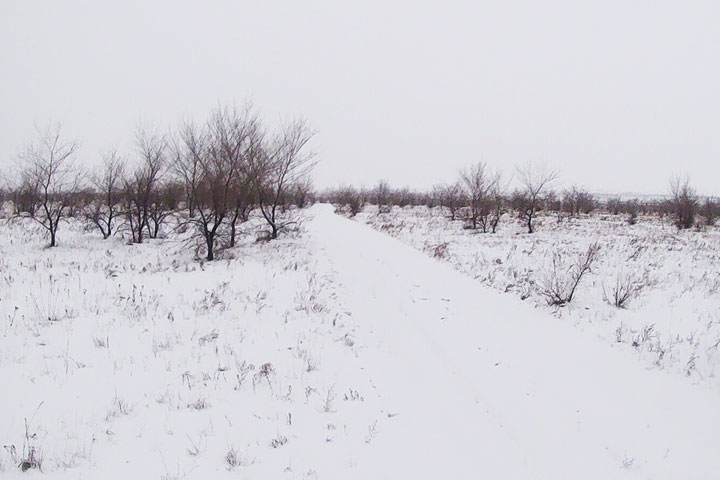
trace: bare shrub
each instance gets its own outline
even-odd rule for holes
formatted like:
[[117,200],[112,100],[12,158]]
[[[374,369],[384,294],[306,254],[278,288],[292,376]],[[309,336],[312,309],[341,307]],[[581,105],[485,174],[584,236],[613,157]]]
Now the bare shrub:
[[325,397],[323,401],[323,412],[327,413],[331,413],[335,411],[333,406],[336,396],[334,384],[328,388]]
[[232,470],[238,466],[243,465],[243,461],[237,451],[234,447],[230,447],[228,451],[225,456],[225,461],[228,470]]
[[630,301],[638,296],[647,285],[647,278],[638,276],[637,274],[619,272],[616,277],[613,285],[608,290],[603,284],[603,296],[606,301],[612,305],[619,308],[625,308]]
[[540,284],[540,294],[545,298],[549,305],[561,306],[571,302],[582,279],[586,274],[591,272],[593,264],[597,259],[600,248],[597,243],[593,243],[588,248],[586,252],[581,255],[568,267],[564,265],[560,254],[556,252],[553,256],[552,268],[547,276]]

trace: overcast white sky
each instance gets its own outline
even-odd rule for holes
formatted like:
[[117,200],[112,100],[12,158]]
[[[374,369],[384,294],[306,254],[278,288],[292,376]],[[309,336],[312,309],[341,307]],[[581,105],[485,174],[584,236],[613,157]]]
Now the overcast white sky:
[[33,133],[33,122],[62,121],[67,134],[81,139],[80,160],[96,164],[100,152],[114,145],[129,152],[135,126],[141,121],[168,127],[182,117],[202,118],[216,103],[252,99],[270,123],[284,116],[304,115],[318,132],[314,148],[319,154],[314,183],[322,187],[344,182],[368,186],[383,178],[398,186],[426,187],[454,177],[461,166],[482,159],[510,174],[515,164],[541,160],[560,170],[562,184],[582,184],[594,191],[665,193],[670,175],[687,172],[701,192],[720,195],[720,1],[440,1],[217,1],[62,1],[2,0],[0,8],[0,165],[8,165]]

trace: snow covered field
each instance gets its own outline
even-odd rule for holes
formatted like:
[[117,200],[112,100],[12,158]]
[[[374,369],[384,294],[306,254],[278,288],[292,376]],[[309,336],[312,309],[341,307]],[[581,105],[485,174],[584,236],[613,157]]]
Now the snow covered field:
[[[702,232],[690,231],[679,232],[672,226],[653,217],[643,218],[636,225],[629,225],[624,217],[601,214],[559,220],[555,215],[542,217],[537,233],[528,236],[522,226],[505,216],[501,222],[497,234],[486,234],[464,229],[462,220],[452,221],[440,210],[414,207],[379,215],[370,208],[358,215],[358,219],[432,256],[441,258],[458,270],[501,292],[520,298],[593,335],[634,352],[648,368],[666,370],[685,376],[693,383],[705,383],[720,389],[720,230],[713,228]],[[583,279],[572,302],[561,307],[550,306],[541,292],[553,270],[553,259],[559,259],[560,273],[581,256],[595,242],[601,248],[592,272]],[[622,309],[612,305],[614,288],[618,283],[637,287]]]
[[0,433],[2,476],[24,475],[15,467],[32,447],[43,471],[55,478],[212,478],[220,473],[247,478],[312,478],[315,471],[328,475],[353,464],[353,451],[372,442],[373,431],[387,420],[360,362],[353,338],[354,322],[335,300],[327,270],[320,268],[305,239],[292,238],[256,245],[252,236],[227,259],[202,265],[191,258],[191,253],[172,241],[127,245],[119,239],[103,241],[94,234],[63,228],[60,248],[45,249],[42,234],[27,235],[32,226],[13,223],[3,227],[0,242],[2,253],[0,380],[6,391],[0,398]]
[[[435,252],[438,244],[448,242],[440,262],[384,234],[334,214],[330,205],[315,205],[301,231],[269,243],[255,243],[253,233],[216,263],[199,263],[173,239],[128,246],[119,239],[105,241],[72,225],[62,227],[59,248],[43,249],[45,241],[30,224],[14,223],[0,226],[0,333],[0,413],[0,475],[9,478],[312,478],[714,478],[720,469],[716,446],[720,424],[720,396],[713,376],[716,354],[708,347],[716,333],[717,306],[716,233],[677,235],[668,227],[639,225],[630,229],[616,221],[592,221],[553,226],[546,220],[537,235],[475,235],[419,210],[363,219],[417,247]],[[532,275],[555,244],[582,251],[578,238],[588,230],[595,232],[604,251],[600,270],[583,284],[576,302],[549,315],[532,289]],[[647,264],[650,285],[624,312],[601,303],[602,273],[636,249],[640,251],[623,265]],[[656,327],[636,348],[629,342],[653,318]],[[20,462],[41,462],[41,468],[21,472]],[[669,348],[656,368],[656,345]],[[621,345],[612,337],[621,322]],[[693,368],[687,367],[690,352],[697,354]],[[529,292],[525,303],[512,292]],[[455,268],[479,277],[479,283]]]

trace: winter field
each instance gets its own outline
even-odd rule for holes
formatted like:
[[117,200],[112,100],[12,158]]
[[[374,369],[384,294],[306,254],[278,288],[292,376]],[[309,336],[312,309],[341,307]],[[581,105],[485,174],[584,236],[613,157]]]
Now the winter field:
[[[534,235],[527,234],[522,225],[506,217],[500,224],[496,234],[485,234],[463,228],[463,220],[450,221],[448,213],[439,208],[413,207],[380,214],[370,207],[358,216],[359,220],[451,265],[484,285],[527,302],[603,341],[634,353],[645,367],[681,374],[692,383],[701,383],[720,390],[720,241],[720,228],[707,226],[702,232],[691,230],[681,231],[654,216],[642,217],[636,225],[628,225],[625,216],[596,213],[574,217],[546,214]],[[588,275],[583,278],[572,301],[562,306],[550,306],[544,293],[556,273],[560,277],[580,259],[594,242],[599,246],[597,259]],[[627,287],[629,294],[621,309],[614,305],[615,291]]]
[[[4,478],[114,479],[305,478],[717,478],[720,466],[717,449],[720,426],[720,384],[717,379],[719,326],[717,257],[720,235],[717,231],[677,233],[670,227],[644,220],[630,228],[619,218],[543,219],[536,235],[519,234],[505,222],[497,235],[471,234],[435,211],[415,207],[378,215],[369,208],[354,221],[335,214],[332,205],[311,206],[300,229],[271,242],[255,242],[257,227],[251,220],[238,247],[223,251],[216,262],[201,262],[176,236],[132,245],[119,237],[106,240],[72,221],[59,231],[60,245],[52,250],[34,224],[16,220],[0,224],[0,381],[5,388],[0,400],[0,475]],[[590,240],[600,243],[599,262],[578,288],[577,298],[563,308],[547,306],[537,287],[557,251],[566,259],[586,250]],[[643,286],[622,310],[602,300],[618,275],[637,274]]]

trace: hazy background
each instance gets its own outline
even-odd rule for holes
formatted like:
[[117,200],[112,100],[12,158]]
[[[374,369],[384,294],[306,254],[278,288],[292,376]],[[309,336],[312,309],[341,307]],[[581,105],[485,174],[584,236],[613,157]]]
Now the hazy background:
[[182,117],[201,118],[218,102],[253,100],[270,124],[290,115],[304,115],[318,131],[314,147],[320,161],[314,178],[318,188],[345,182],[370,186],[383,177],[396,186],[424,187],[455,177],[458,167],[482,159],[510,174],[514,164],[541,160],[561,171],[561,183],[583,185],[595,192],[665,193],[670,175],[687,172],[701,193],[720,194],[720,28],[720,2],[628,1],[389,2],[291,1],[58,1],[2,0],[0,12],[0,166],[7,166],[33,133],[33,122],[61,121],[67,134],[81,139],[80,159],[97,164],[100,152],[114,146],[131,153],[134,127],[141,121],[169,128]]

